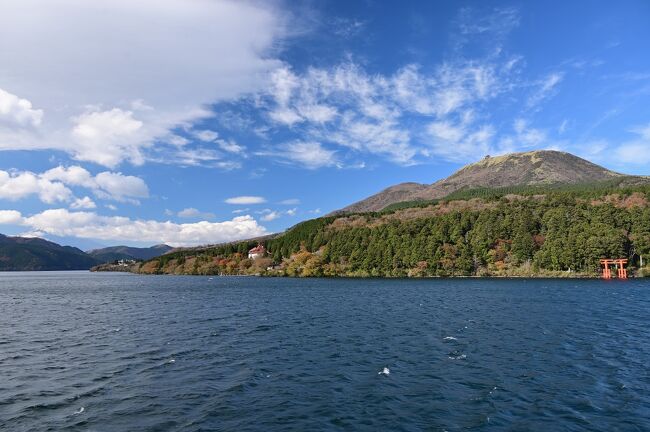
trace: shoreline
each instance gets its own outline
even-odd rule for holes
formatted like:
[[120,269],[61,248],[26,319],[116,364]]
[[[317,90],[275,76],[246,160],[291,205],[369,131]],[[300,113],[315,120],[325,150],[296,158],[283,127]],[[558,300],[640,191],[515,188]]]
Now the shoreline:
[[88,270],[94,273],[128,273],[136,275],[151,276],[198,276],[214,278],[219,277],[248,277],[271,278],[312,279],[384,279],[388,280],[399,279],[421,280],[426,279],[555,279],[603,280],[617,281],[621,280],[623,281],[633,279],[647,279],[643,276],[629,275],[627,279],[611,278],[613,279],[605,279],[601,276],[597,275],[576,274],[564,275],[541,274],[537,275],[487,275],[483,276],[475,275],[424,276],[380,276],[358,275],[349,275],[295,276],[275,274],[239,274],[229,275],[207,274],[183,273],[157,273],[141,272],[125,270]]

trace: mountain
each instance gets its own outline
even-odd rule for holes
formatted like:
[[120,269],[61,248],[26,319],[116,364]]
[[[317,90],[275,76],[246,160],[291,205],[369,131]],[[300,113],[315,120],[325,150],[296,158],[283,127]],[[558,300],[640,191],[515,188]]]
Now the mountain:
[[[601,258],[628,258],[629,275],[650,276],[650,180],[642,177],[629,178],[620,176],[611,181],[549,186],[530,186],[475,189],[452,194],[440,200],[408,202],[392,206],[380,212],[332,215],[301,222],[283,233],[258,241],[251,240],[207,247],[178,249],[152,260],[129,267],[128,272],[161,274],[382,277],[480,276],[595,277],[599,275]],[[267,256],[251,259],[246,252],[259,244],[266,248]]]
[[464,167],[449,177],[429,185],[414,183],[403,183],[388,188],[370,197],[344,208],[335,213],[349,213],[375,211],[380,211],[389,205],[401,202],[439,199],[462,190],[478,188],[500,188],[518,186],[569,185],[595,183],[633,177],[617,173],[569,153],[548,150],[509,154],[495,157],[487,156],[482,160]]
[[79,249],[68,246],[64,246],[39,238],[10,237],[0,234],[0,271],[26,271],[49,270],[86,270],[99,263],[96,259],[88,255]]
[[157,257],[166,253],[174,248],[164,244],[161,244],[146,248],[142,248],[123,246],[116,246],[93,250],[86,252],[91,256],[103,263],[116,261],[121,259],[130,260],[146,260]]
[[[650,177],[628,176],[611,171],[570,154],[554,151],[536,151],[485,158],[460,170],[451,176],[430,185],[411,183],[399,184],[347,208],[343,212],[301,222],[282,233],[254,240],[192,248],[180,248],[157,258],[132,266],[127,270],[139,273],[172,274],[381,277],[482,276],[594,277],[599,275],[601,258],[628,258],[630,275],[650,277]],[[266,257],[250,259],[247,252],[260,243],[266,248]]]

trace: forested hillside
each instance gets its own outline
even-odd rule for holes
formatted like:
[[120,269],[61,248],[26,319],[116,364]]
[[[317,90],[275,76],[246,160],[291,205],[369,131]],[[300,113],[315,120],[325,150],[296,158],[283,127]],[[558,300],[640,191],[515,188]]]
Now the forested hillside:
[[596,276],[599,269],[599,259],[606,257],[630,257],[633,272],[643,276],[644,270],[636,271],[642,257],[650,260],[650,185],[625,186],[601,183],[543,190],[538,187],[465,190],[443,200],[405,204],[377,212],[325,217],[304,222],[276,237],[262,241],[270,253],[267,258],[248,259],[246,253],[257,242],[244,242],[197,250],[185,250],[168,254],[145,263],[136,270],[145,273],[231,274],[255,274],[305,276]]
[[27,271],[60,270],[87,270],[100,262],[78,249],[73,247],[60,245],[40,238],[9,237],[0,234],[0,271]]
[[147,260],[161,255],[171,250],[173,248],[167,245],[161,244],[146,248],[142,248],[125,246],[116,246],[93,250],[86,252],[100,262],[107,263],[119,260]]

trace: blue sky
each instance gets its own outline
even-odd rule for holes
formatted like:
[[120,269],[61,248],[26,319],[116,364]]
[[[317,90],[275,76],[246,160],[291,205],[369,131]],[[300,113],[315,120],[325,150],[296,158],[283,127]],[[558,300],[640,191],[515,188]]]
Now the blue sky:
[[338,209],[396,183],[407,181],[430,183],[485,155],[547,148],[568,151],[620,172],[650,175],[650,4],[644,1],[504,2],[391,2],[387,1],[259,2],[199,0],[134,1],[26,0],[0,3],[0,185],[0,232],[12,235],[35,235],[84,248],[118,244],[149,245],[164,242],[174,245],[216,243],[281,231],[300,221]]

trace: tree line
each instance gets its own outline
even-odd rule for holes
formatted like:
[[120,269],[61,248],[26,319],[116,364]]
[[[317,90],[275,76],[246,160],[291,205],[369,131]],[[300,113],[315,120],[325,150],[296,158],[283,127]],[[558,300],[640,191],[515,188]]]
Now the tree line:
[[166,273],[191,257],[193,268],[180,270],[186,273],[242,274],[248,273],[299,276],[380,276],[384,277],[425,276],[555,275],[562,273],[596,275],[600,268],[599,259],[604,258],[629,258],[633,268],[650,257],[650,186],[636,186],[620,189],[600,189],[547,190],[543,196],[535,189],[515,197],[487,191],[483,198],[476,198],[482,191],[464,194],[462,200],[474,194],[473,202],[491,204],[443,212],[432,211],[414,219],[405,217],[404,208],[392,208],[385,212],[356,214],[364,223],[347,223],[348,219],[335,216],[320,218],[300,223],[280,236],[263,241],[270,255],[262,266],[247,258],[246,253],[257,242],[243,242],[207,249],[200,252],[184,251],[157,258],[155,271]]

